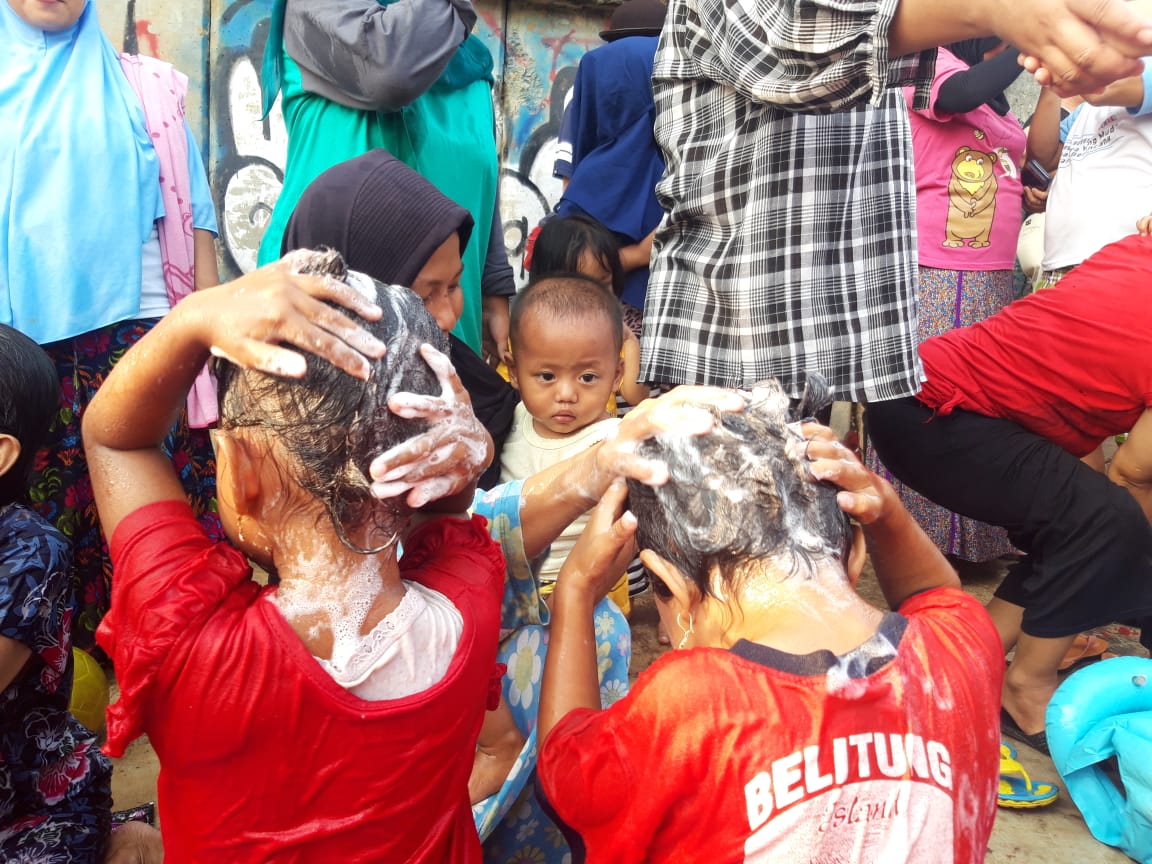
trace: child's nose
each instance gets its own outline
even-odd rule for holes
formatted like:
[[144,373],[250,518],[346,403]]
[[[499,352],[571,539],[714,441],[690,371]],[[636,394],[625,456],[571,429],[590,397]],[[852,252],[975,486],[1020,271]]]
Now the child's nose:
[[572,381],[565,379],[561,379],[557,392],[558,401],[565,402],[575,402],[577,397],[577,389]]

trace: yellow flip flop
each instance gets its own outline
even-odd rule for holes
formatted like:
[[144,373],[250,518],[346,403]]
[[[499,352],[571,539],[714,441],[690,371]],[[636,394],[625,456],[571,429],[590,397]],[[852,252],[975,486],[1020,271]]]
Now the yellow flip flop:
[[1055,785],[1044,783],[1034,783],[1020,762],[1015,759],[1010,748],[1002,743],[1000,751],[998,806],[1014,809],[1031,809],[1047,806],[1055,802],[1059,796],[1059,789]]

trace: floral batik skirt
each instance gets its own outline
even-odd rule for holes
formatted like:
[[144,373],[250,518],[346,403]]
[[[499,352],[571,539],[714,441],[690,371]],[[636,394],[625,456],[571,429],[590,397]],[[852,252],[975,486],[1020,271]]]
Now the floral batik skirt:
[[[919,272],[918,307],[918,343],[955,328],[971,325],[996,313],[1014,299],[1013,271],[1009,270],[987,271],[957,271],[920,267]],[[958,515],[938,505],[896,480],[880,461],[874,451],[869,450],[866,461],[870,468],[891,481],[906,508],[941,551],[964,561],[977,563],[1016,553],[1004,529]]]
[[[473,807],[473,816],[488,864],[570,864],[573,857],[563,834],[546,814],[537,794],[536,772],[537,738],[536,729],[543,670],[549,639],[548,614],[523,549],[519,518],[522,481],[514,481],[477,494],[473,511],[488,518],[490,534],[501,546],[507,566],[498,661],[507,667],[502,681],[504,698],[526,742],[500,791]],[[631,652],[631,632],[626,618],[610,598],[603,598],[595,608],[594,617],[601,704],[606,708],[628,693]]]
[[[60,406],[45,443],[36,456],[30,491],[31,505],[72,542],[73,572],[78,608],[73,629],[73,645],[86,650],[93,649],[95,630],[110,604],[111,564],[106,538],[102,537],[81,437],[81,423],[84,410],[109,373],[124,353],[155,325],[157,319],[126,321],[43,346],[57,368],[61,387]],[[180,478],[195,513],[213,540],[224,537],[216,511],[215,460],[207,430],[189,428],[183,411],[163,445]]]

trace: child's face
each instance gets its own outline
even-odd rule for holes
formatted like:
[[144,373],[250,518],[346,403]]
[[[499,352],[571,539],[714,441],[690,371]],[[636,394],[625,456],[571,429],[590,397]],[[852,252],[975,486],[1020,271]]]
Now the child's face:
[[608,319],[603,314],[591,314],[560,323],[541,312],[531,311],[522,319],[513,346],[513,363],[509,370],[512,384],[519,390],[525,407],[532,416],[537,433],[546,438],[562,438],[605,418],[608,400],[619,385],[624,369]]
[[460,281],[463,271],[458,234],[454,232],[431,256],[410,287],[423,300],[425,308],[434,319],[442,331],[448,332],[454,328],[462,313],[463,297]]

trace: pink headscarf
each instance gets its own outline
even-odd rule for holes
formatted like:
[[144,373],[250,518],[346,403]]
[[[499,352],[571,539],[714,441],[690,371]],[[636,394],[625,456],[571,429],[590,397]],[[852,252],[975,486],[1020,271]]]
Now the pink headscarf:
[[[148,56],[120,54],[120,62],[125,75],[143,106],[146,125],[160,163],[160,183],[165,215],[158,223],[158,234],[169,303],[173,306],[194,290],[194,239],[191,204],[191,183],[188,173],[188,149],[185,128],[185,96],[189,79],[167,63]],[[188,424],[193,428],[205,428],[218,421],[218,407],[215,384],[206,366],[197,377],[187,401]]]

